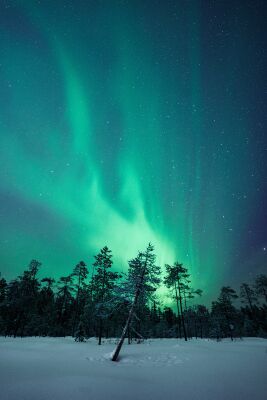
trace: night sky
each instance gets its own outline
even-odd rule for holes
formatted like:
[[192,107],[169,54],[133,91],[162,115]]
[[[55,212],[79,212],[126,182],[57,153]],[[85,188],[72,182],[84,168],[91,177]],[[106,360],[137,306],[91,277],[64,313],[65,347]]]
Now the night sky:
[[193,284],[206,292],[203,302],[215,296],[222,285],[238,286],[244,281],[252,282],[256,275],[266,271],[267,249],[267,137],[266,133],[267,123],[267,61],[266,40],[267,2],[255,0],[246,1],[122,0],[31,0],[11,1],[0,0],[0,269],[4,277],[11,279],[26,268],[33,257],[43,262],[41,275],[59,276],[69,274],[77,262],[83,259],[90,269],[94,255],[106,244],[114,253],[114,270],[126,270],[128,260],[152,241],[161,266],[178,260],[188,267],[193,276]]

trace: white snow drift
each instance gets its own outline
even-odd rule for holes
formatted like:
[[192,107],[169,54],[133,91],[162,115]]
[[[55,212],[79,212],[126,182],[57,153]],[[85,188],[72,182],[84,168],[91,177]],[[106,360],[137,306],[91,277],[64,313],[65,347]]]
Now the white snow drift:
[[153,400],[185,400],[189,399],[202,400],[262,400],[266,398],[267,388],[267,339],[249,339],[230,341],[193,340],[186,342],[176,339],[150,340],[142,344],[123,345],[119,363],[110,361],[110,356],[115,346],[114,340],[105,340],[102,346],[97,346],[95,338],[83,343],[77,343],[71,338],[2,338],[0,340],[0,400],[113,400]]

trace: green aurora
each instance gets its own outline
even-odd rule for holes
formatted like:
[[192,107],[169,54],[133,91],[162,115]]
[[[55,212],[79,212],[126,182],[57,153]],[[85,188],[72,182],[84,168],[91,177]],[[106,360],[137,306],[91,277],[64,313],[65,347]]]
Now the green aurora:
[[[262,271],[266,260],[266,234],[259,217],[267,197],[264,159],[266,154],[265,117],[262,109],[264,72],[267,62],[262,45],[266,8],[258,1],[253,9],[250,2],[223,2],[183,1],[7,1],[1,2],[1,84],[2,88],[0,118],[1,178],[1,270],[4,277],[11,278],[24,269],[33,257],[43,262],[42,274],[59,276],[70,272],[78,260],[83,259],[90,268],[95,253],[106,244],[114,253],[114,269],[126,269],[127,261],[152,242],[161,265],[179,260],[189,267],[195,287],[203,288],[208,299],[222,284],[238,284]],[[262,51],[261,59],[254,58]]]

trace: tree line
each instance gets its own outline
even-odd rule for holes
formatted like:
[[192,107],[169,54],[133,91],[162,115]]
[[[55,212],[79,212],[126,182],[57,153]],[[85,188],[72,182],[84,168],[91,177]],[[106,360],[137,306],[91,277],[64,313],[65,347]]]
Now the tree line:
[[[186,340],[193,338],[214,338],[218,340],[227,337],[258,336],[267,337],[267,275],[259,275],[253,284],[242,283],[239,294],[229,286],[222,287],[217,300],[213,301],[210,310],[204,305],[198,304],[192,305],[192,300],[199,302],[202,290],[192,288],[190,275],[187,268],[179,262],[166,266],[163,272],[157,264],[153,246],[149,244],[144,252],[139,252],[135,258],[129,261],[127,274],[114,271],[111,250],[105,245],[94,258],[94,262],[89,273],[85,261],[80,261],[69,275],[60,277],[57,281],[52,277],[37,278],[41,263],[33,259],[23,274],[8,282],[2,277],[0,281],[0,335],[11,336],[73,336],[78,342],[90,337],[97,337],[99,346],[104,338],[119,337],[117,356],[125,339],[130,343],[134,340],[140,342],[147,338],[180,338]],[[174,307],[165,307],[156,291],[161,283],[166,286],[173,301]]]

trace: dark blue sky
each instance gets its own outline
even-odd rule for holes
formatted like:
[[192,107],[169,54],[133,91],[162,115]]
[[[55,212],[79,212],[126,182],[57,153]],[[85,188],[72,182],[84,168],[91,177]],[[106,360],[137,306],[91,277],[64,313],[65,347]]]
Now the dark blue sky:
[[267,2],[262,1],[98,1],[1,1],[0,8],[1,89],[0,94],[0,249],[2,274],[10,279],[22,271],[33,257],[43,262],[43,274],[65,275],[82,258],[91,266],[93,254],[106,244],[113,250],[116,269],[126,269],[128,260],[151,241],[156,247],[159,262],[163,265],[178,260],[186,265],[193,275],[194,284],[204,289],[209,297],[214,296],[220,286],[227,284],[238,286],[240,282],[253,280],[255,275],[266,270],[266,227],[267,217],[266,160],[267,144],[266,129],[267,71],[266,36]]

